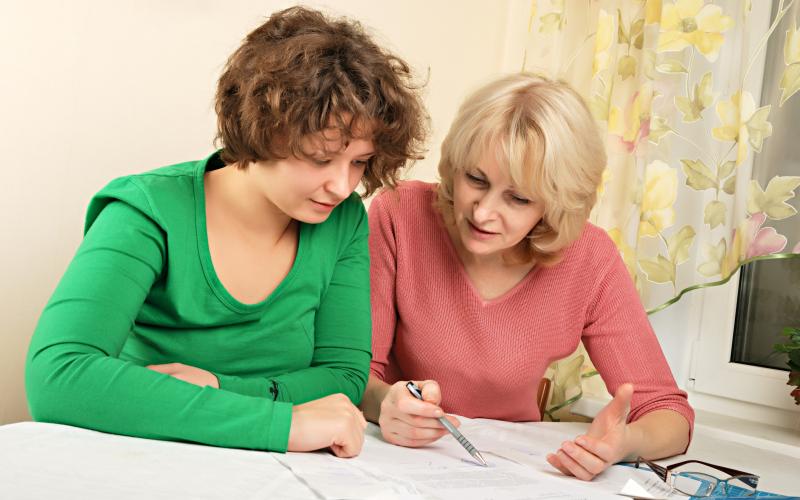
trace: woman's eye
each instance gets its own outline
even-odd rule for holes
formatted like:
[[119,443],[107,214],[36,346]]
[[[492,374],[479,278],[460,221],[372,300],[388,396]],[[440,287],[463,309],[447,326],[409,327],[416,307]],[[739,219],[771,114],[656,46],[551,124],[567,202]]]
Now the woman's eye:
[[485,180],[473,174],[467,173],[466,174],[466,178],[467,178],[469,182],[473,183],[473,184],[482,186],[486,184]]
[[517,204],[524,205],[530,204],[530,200],[527,199],[516,195],[511,194],[510,197],[513,202]]
[[356,166],[360,168],[366,168],[368,165],[370,160],[368,159],[364,160],[354,160],[353,163]]
[[329,159],[317,158],[312,159],[312,160],[314,164],[320,166],[324,166],[329,164],[331,160]]

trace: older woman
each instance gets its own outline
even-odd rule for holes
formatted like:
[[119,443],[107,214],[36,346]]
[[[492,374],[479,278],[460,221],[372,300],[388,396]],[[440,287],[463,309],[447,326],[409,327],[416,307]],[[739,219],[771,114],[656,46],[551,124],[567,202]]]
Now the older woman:
[[114,180],[94,197],[88,209],[85,239],[40,318],[30,346],[26,370],[27,395],[34,419],[147,438],[191,441],[220,446],[285,451],[305,451],[329,447],[340,457],[359,454],[366,422],[357,408],[367,381],[370,352],[368,225],[365,210],[354,190],[361,181],[369,192],[393,182],[406,160],[417,156],[426,121],[406,64],[379,47],[352,20],[328,18],[310,9],[292,8],[276,13],[249,35],[228,62],[218,86],[216,108],[222,149],[204,158]]
[[[385,440],[403,446],[423,446],[447,433],[435,418],[446,413],[511,421],[537,421],[541,418],[535,402],[538,382],[550,363],[573,352],[581,339],[614,398],[596,417],[588,432],[548,456],[549,463],[563,472],[588,480],[621,458],[657,458],[680,453],[688,446],[694,416],[684,393],[677,388],[627,271],[614,245],[604,231],[587,222],[606,161],[602,143],[591,116],[581,98],[568,85],[524,73],[497,80],[474,93],[463,104],[443,144],[439,171],[441,183],[403,182],[396,190],[383,192],[370,204],[370,229],[373,329],[373,356],[368,386],[361,405],[367,419],[380,424]],[[403,385],[406,380],[419,381],[425,401],[414,399]]]

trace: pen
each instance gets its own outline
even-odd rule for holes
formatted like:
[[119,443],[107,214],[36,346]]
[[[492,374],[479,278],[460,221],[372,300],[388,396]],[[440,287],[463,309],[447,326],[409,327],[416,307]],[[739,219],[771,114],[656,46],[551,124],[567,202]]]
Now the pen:
[[[453,426],[445,416],[443,416],[438,418],[439,421],[450,433],[470,454],[477,462],[484,466],[488,465],[487,463],[478,450],[462,435],[457,428]],[[410,381],[406,383],[406,387],[413,396],[419,400],[423,400],[422,394],[420,389],[414,382]]]

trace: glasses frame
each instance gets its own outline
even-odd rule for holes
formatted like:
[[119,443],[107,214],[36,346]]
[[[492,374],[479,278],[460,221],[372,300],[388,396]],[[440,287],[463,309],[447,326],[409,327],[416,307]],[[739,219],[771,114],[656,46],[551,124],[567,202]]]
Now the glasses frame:
[[[638,456],[634,466],[638,469],[641,463],[646,464],[658,477],[672,488],[683,494],[691,496],[712,496],[717,484],[722,483],[726,494],[728,489],[728,481],[734,479],[738,479],[753,488],[753,495],[756,492],[760,476],[750,473],[697,460],[689,460],[676,463],[666,466],[662,466]],[[730,477],[723,479],[703,473],[705,475],[714,478],[717,482],[707,495],[698,495],[685,492],[675,487],[674,482],[673,470],[691,463],[701,464],[728,474]]]

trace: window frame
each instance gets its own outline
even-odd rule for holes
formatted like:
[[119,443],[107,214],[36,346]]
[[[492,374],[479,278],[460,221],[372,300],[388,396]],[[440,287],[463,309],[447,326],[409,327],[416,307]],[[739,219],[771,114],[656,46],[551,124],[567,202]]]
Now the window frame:
[[792,388],[787,385],[788,373],[782,370],[731,362],[731,358],[740,278],[740,270],[726,284],[703,289],[698,297],[703,302],[699,310],[699,336],[694,345],[690,373],[690,380],[693,391],[785,410],[798,411],[790,394]]

